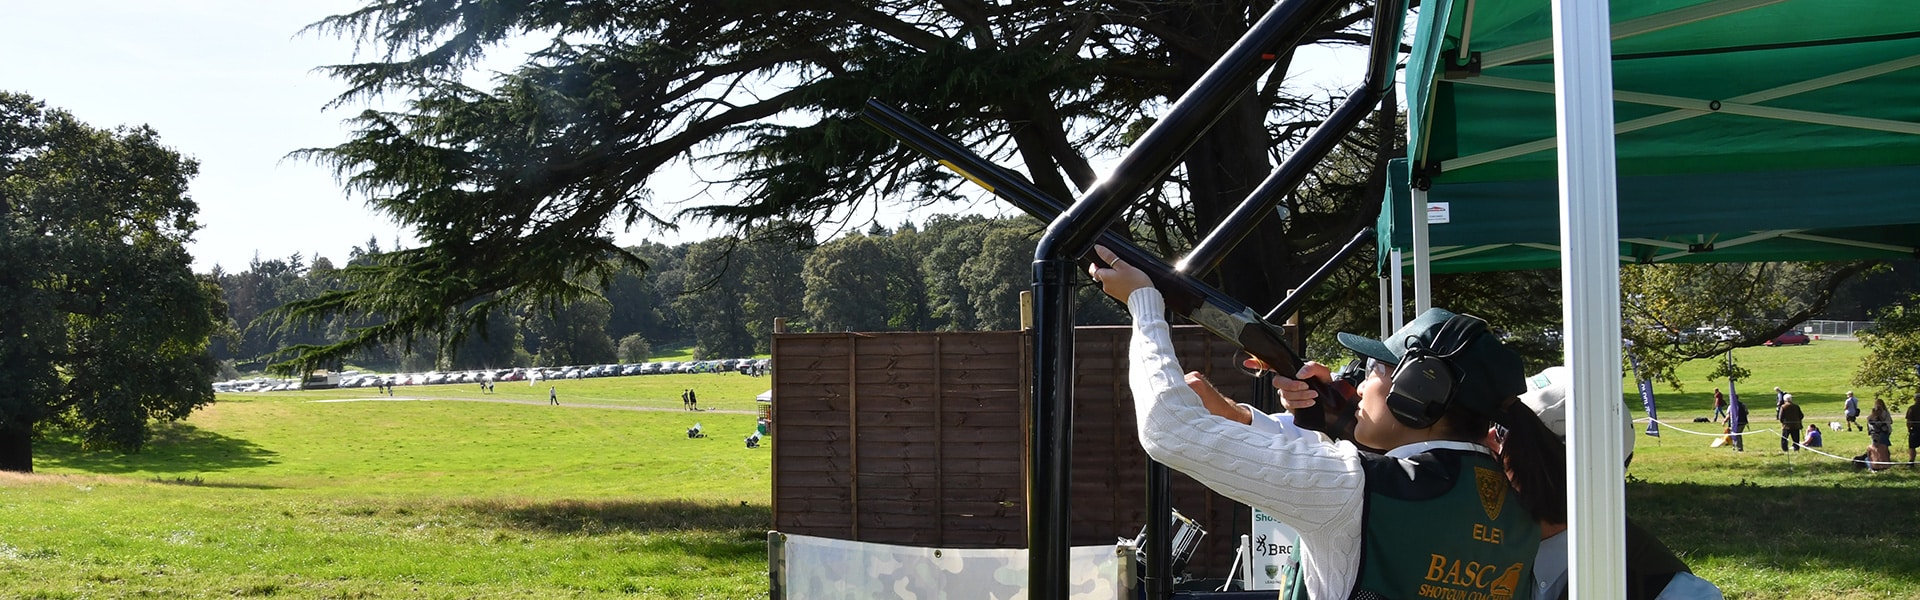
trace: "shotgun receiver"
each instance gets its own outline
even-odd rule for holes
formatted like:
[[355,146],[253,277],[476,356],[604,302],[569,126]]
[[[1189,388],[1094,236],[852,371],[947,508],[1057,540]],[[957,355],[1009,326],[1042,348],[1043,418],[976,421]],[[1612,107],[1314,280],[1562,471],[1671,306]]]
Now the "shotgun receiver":
[[[1292,377],[1305,363],[1285,340],[1281,330],[1266,319],[1291,313],[1294,306],[1373,236],[1372,228],[1364,228],[1325,264],[1305,280],[1265,318],[1251,308],[1187,274],[1181,272],[1112,231],[1101,232],[1097,241],[1129,264],[1144,272],[1164,297],[1170,310],[1239,346],[1274,369],[1278,375]],[[859,116],[870,124],[1043,221],[1052,221],[1068,207],[1021,177],[993,163],[890,106],[870,99]],[[1340,439],[1352,440],[1358,394],[1351,383],[1337,377],[1330,383],[1312,379],[1306,382],[1318,393],[1315,406],[1294,411],[1296,425]],[[1087,260],[1101,262],[1089,252]]]

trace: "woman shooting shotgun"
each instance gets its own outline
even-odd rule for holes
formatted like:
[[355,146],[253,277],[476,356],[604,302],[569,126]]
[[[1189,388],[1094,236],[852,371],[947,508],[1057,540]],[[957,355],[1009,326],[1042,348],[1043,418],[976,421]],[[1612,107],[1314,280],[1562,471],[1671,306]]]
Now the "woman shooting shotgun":
[[[1226,400],[1202,381],[1188,382],[1174,355],[1162,297],[1145,274],[1101,247],[1095,248],[1108,267],[1089,266],[1089,272],[1106,293],[1125,302],[1133,318],[1129,381],[1135,400],[1139,439],[1149,456],[1231,498],[1270,513],[1300,532],[1303,565],[1290,586],[1303,598],[1527,597],[1530,569],[1540,538],[1535,516],[1565,520],[1563,451],[1558,440],[1517,397],[1526,388],[1520,356],[1500,344],[1480,319],[1435,308],[1381,341],[1342,333],[1341,343],[1361,355],[1351,370],[1359,382],[1353,440],[1335,440],[1295,426],[1289,416],[1272,418]],[[1274,378],[1289,410],[1315,406],[1317,395],[1304,380],[1331,381],[1330,370],[1310,361],[1289,379]],[[1496,424],[1505,435],[1502,455],[1479,443]],[[1356,443],[1388,450],[1378,453],[1361,449]]]

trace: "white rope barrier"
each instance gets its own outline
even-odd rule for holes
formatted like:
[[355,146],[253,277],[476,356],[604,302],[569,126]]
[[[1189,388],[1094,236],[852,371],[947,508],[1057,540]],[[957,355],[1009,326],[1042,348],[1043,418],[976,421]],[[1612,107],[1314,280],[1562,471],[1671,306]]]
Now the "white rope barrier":
[[[1665,421],[1643,417],[1634,420],[1635,424],[1651,421],[1666,429],[1687,434],[1710,437],[1719,437],[1731,435],[1746,436],[1771,432],[1778,436],[1779,429],[1767,429],[1749,430],[1737,433],[1694,431],[1675,426]],[[1812,453],[1847,462],[1852,462],[1854,458],[1834,455],[1818,448],[1801,445],[1801,449]],[[1867,461],[1869,466],[1885,465],[1889,467],[1900,465],[1911,465],[1920,464],[1912,461]]]
[[[1728,435],[1737,435],[1741,436],[1752,435],[1765,432],[1778,432],[1775,429],[1751,430],[1735,433],[1719,432],[1703,432],[1693,431],[1677,427],[1667,422],[1659,420],[1652,420],[1656,423],[1663,427],[1684,433],[1712,437],[1718,437]],[[1637,423],[1643,423],[1653,419],[1645,418],[1640,418],[1633,421]]]

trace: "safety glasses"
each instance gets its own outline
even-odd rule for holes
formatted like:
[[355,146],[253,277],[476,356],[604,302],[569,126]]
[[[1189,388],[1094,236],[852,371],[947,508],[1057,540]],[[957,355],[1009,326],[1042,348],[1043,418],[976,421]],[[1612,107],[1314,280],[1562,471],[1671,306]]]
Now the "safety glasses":
[[1371,374],[1376,374],[1383,378],[1391,379],[1395,365],[1367,357],[1360,357],[1351,361],[1338,373],[1337,378],[1357,387]]

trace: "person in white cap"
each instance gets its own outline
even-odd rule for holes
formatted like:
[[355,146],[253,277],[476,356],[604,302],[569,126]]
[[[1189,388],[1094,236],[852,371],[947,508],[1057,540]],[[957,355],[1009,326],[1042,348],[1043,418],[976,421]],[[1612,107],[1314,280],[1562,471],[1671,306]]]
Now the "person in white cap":
[[[1629,520],[1625,525],[1627,600],[1719,600],[1724,597],[1718,587],[1692,574],[1689,567],[1656,537]],[[1543,538],[1534,566],[1534,600],[1567,599],[1567,523],[1541,520]],[[1571,403],[1570,370],[1563,366],[1553,366],[1527,379],[1528,389],[1519,399],[1539,414],[1542,422],[1557,435],[1564,437],[1568,410]],[[1630,464],[1637,435],[1630,414],[1622,407],[1625,460]],[[1501,440],[1497,432],[1489,436],[1491,445],[1498,446]]]
[[[1102,248],[1095,249],[1111,267],[1091,266],[1089,273],[1109,295],[1125,301],[1133,319],[1129,377],[1142,447],[1150,457],[1228,497],[1271,514],[1300,533],[1301,566],[1289,583],[1313,599],[1455,597],[1526,597],[1526,577],[1540,540],[1538,519],[1565,521],[1564,460],[1560,442],[1516,397],[1524,390],[1522,361],[1476,318],[1434,308],[1382,341],[1342,333],[1340,342],[1363,357],[1353,368],[1359,399],[1354,419],[1353,439],[1333,439],[1293,425],[1290,419],[1267,419],[1267,426],[1253,425],[1254,412],[1219,398],[1211,386],[1189,384],[1174,353],[1163,299],[1144,274]],[[1321,404],[1305,382],[1276,376],[1274,382],[1289,409],[1298,410]],[[1508,452],[1496,454],[1480,442],[1495,422],[1511,430]],[[1310,362],[1287,377],[1331,379],[1329,368]],[[1381,454],[1359,446],[1386,449]]]

